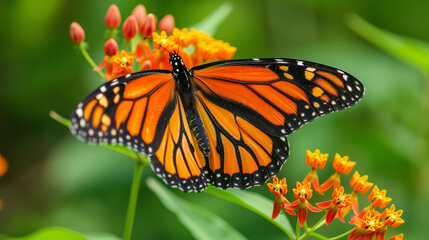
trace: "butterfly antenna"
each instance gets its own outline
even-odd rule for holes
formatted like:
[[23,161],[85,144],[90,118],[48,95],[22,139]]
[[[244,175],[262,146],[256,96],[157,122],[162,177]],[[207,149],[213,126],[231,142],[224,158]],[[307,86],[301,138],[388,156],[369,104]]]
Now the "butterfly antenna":
[[[158,46],[163,49],[169,53],[169,55],[170,55],[174,54],[167,49],[161,45]],[[153,43],[153,42],[152,38],[146,37],[145,36],[144,40],[149,39],[151,39],[152,43]]]
[[182,41],[179,37],[178,53],[179,54],[180,53],[181,45],[182,45]]

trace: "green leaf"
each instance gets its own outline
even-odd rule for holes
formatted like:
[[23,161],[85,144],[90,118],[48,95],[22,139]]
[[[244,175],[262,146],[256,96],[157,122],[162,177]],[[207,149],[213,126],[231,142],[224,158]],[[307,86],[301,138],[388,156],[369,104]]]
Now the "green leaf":
[[357,15],[350,15],[347,20],[348,26],[359,35],[371,43],[383,50],[419,68],[423,68],[427,72],[429,72],[429,45],[421,41],[415,39],[394,34],[374,26]]
[[195,238],[200,239],[246,239],[245,237],[226,222],[218,216],[202,207],[186,201],[178,197],[157,181],[151,178],[147,179],[147,185],[156,195],[160,199],[164,206],[176,215],[181,223],[188,229]]
[[233,8],[232,4],[228,2],[225,2],[203,20],[200,22],[190,27],[190,28],[194,28],[198,30],[202,30],[212,36],[215,34],[219,26],[226,18],[231,12]]
[[47,227],[49,228],[44,228],[37,231],[36,232],[24,237],[14,238],[5,238],[5,240],[59,240],[57,239],[66,240],[89,240],[89,239],[78,233],[64,228],[58,227]]
[[212,186],[208,186],[208,188],[203,192],[211,194],[224,199],[248,209],[261,216],[271,222],[281,230],[288,235],[289,239],[294,239],[293,229],[288,219],[285,215],[280,215],[272,222],[271,217],[273,206],[273,200],[270,200],[258,194],[253,192],[235,189],[223,190],[216,188]]
[[5,235],[0,235],[0,240],[120,240],[120,238],[112,234],[108,233],[93,233],[84,235],[68,229],[60,227],[48,227],[39,230],[27,236],[15,238],[9,237],[3,236]]

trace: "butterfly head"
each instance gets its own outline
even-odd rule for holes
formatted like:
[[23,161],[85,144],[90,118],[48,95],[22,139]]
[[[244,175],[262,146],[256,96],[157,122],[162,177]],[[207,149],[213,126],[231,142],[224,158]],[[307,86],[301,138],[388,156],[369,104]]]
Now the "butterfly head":
[[176,53],[172,53],[171,52],[169,61],[170,65],[174,68],[173,69],[181,67],[183,67],[181,68],[185,67],[185,66],[181,57]]

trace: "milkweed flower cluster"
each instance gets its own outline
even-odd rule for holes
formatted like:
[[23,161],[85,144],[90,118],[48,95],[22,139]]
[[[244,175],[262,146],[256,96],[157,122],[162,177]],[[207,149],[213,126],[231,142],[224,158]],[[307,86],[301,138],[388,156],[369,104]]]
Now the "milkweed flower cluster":
[[[356,163],[349,160],[348,156],[341,157],[338,153],[334,156],[333,165],[335,173],[328,178],[324,183],[319,186],[319,178],[315,170],[324,168],[328,158],[328,154],[322,154],[318,149],[313,152],[307,150],[306,157],[306,164],[312,168],[302,182],[297,182],[296,187],[293,191],[294,196],[297,200],[291,203],[286,198],[287,189],[286,178],[280,180],[276,177],[273,178],[273,183],[268,183],[267,186],[271,193],[275,195],[274,206],[272,217],[273,221],[278,216],[282,208],[288,213],[292,215],[298,215],[298,223],[302,228],[306,222],[308,210],[315,212],[320,212],[325,209],[326,213],[319,222],[310,231],[317,230],[325,222],[327,226],[337,217],[341,222],[345,223],[344,217],[353,209],[354,215],[348,223],[355,227],[349,231],[349,240],[368,240],[373,239],[380,240],[384,239],[388,227],[395,228],[404,223],[402,216],[403,210],[396,210],[394,203],[388,208],[385,207],[393,200],[386,196],[386,190],[381,190],[375,185],[368,181],[368,175],[361,176],[356,170],[350,181],[350,187],[354,190],[349,194],[346,193],[341,183],[341,176],[351,172]],[[313,195],[313,189],[322,196],[332,188],[333,190],[331,200],[315,203],[315,208],[310,202]],[[358,200],[358,195],[368,192],[374,186],[368,197],[369,204],[361,211],[359,211]],[[404,234],[401,234],[390,238],[395,240],[402,239]]]
[[[8,165],[5,158],[0,155],[0,178],[4,176],[4,175],[7,171],[8,167]],[[0,199],[0,209],[1,211],[3,207],[3,203],[1,197]]]
[[141,4],[135,7],[131,14],[125,20],[122,25],[123,48],[120,48],[117,41],[119,37],[118,33],[121,23],[121,15],[118,7],[114,4],[109,7],[105,16],[105,24],[107,28],[107,33],[108,39],[104,46],[104,52],[105,56],[102,62],[97,66],[93,62],[86,50],[85,37],[85,33],[83,29],[78,23],[74,22],[70,25],[70,37],[72,42],[79,46],[83,54],[96,72],[109,81],[124,75],[143,70],[156,69],[164,69],[171,70],[171,66],[169,63],[169,53],[175,52],[179,54],[188,68],[204,63],[215,61],[231,59],[235,53],[237,49],[224,41],[212,38],[209,34],[193,29],[184,28],[180,29],[175,27],[175,21],[173,15],[169,14],[165,16],[157,23],[157,17],[151,13],[147,13],[146,8]]

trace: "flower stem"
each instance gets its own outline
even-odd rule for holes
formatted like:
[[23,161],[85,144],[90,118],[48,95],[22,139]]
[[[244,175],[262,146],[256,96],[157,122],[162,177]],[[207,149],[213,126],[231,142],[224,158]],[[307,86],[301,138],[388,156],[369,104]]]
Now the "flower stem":
[[138,193],[140,185],[143,167],[144,166],[143,161],[136,161],[136,164],[131,189],[126,219],[124,233],[123,239],[126,240],[130,240],[131,238],[132,231],[137,202],[138,197]]
[[345,236],[349,234],[354,230],[352,229],[344,233],[334,237],[328,239],[333,240],[340,239]]
[[[87,61],[91,66],[93,69],[97,67],[97,66],[86,50],[84,44],[80,43],[82,44],[79,44],[79,48],[82,54]],[[104,79],[106,79],[104,73],[100,70],[95,72],[99,73],[97,74],[99,75]]]
[[326,240],[331,240],[329,238],[325,237],[320,234],[312,232],[313,233],[308,234],[311,236],[315,237],[319,239]]
[[326,214],[314,225],[309,230],[305,225],[305,228],[306,232],[300,237],[298,238],[297,236],[297,239],[301,240],[306,238],[309,235],[314,235],[313,232],[320,228],[322,226],[326,223],[326,215],[328,214]]
[[296,232],[295,233],[296,239],[300,239],[299,234],[300,236],[300,226],[299,219],[297,216],[296,228]]

